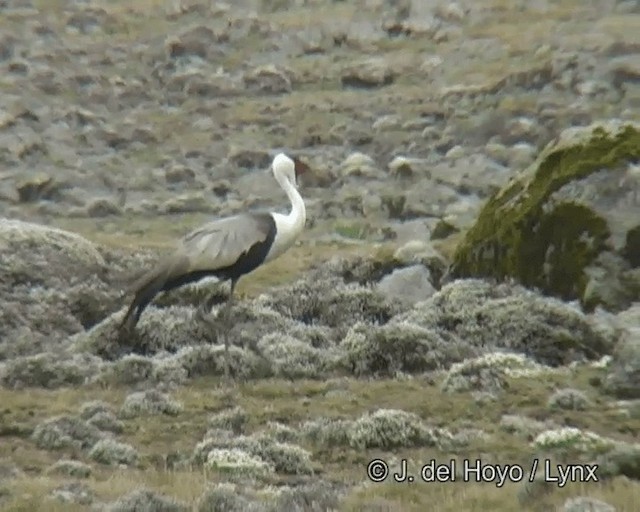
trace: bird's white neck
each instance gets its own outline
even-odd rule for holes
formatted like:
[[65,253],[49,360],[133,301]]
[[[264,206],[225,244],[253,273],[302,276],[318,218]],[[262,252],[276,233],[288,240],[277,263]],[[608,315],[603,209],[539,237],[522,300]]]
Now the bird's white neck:
[[288,215],[277,213],[272,214],[276,223],[277,232],[271,249],[267,257],[267,261],[271,260],[285,252],[295,241],[302,231],[305,225],[306,219],[306,211],[304,202],[298,191],[292,183],[283,176],[277,176],[277,180],[287,195],[291,203],[291,209]]
[[294,185],[290,181],[285,178],[282,178],[280,183],[291,203],[291,210],[287,217],[290,220],[291,224],[296,226],[301,231],[306,221],[306,211],[304,202],[300,194]]

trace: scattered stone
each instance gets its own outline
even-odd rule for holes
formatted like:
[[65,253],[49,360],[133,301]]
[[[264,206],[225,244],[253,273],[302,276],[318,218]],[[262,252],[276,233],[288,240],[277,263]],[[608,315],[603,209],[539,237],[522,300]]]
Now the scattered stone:
[[170,184],[183,183],[193,183],[195,179],[195,172],[190,168],[184,165],[178,164],[174,164],[169,168],[165,170],[165,178],[166,182]]
[[170,35],[165,42],[165,49],[167,57],[171,59],[190,57],[198,57],[205,60],[221,56],[220,43],[225,42],[228,36],[225,32],[220,32],[216,33],[213,29],[202,25],[198,25],[187,30],[178,35]]
[[108,198],[98,198],[93,200],[87,205],[86,212],[89,217],[100,218],[112,215],[122,215],[122,208],[112,200]]
[[428,299],[436,291],[431,282],[431,276],[429,271],[424,265],[415,265],[408,267],[394,270],[392,273],[384,277],[378,284],[377,289],[391,301],[398,301],[405,306],[410,306],[417,302]]
[[452,21],[459,22],[464,20],[466,14],[464,9],[459,3],[455,2],[442,2],[435,10],[435,14],[441,18],[447,21]]
[[244,149],[238,148],[231,148],[227,156],[227,157],[231,164],[244,169],[267,169],[270,165],[272,156],[267,152],[259,150]]
[[358,61],[348,65],[343,70],[341,74],[341,82],[343,87],[364,88],[374,88],[392,84],[395,78],[395,75],[388,63],[384,58],[373,57],[362,61]]
[[46,174],[41,173],[29,178],[23,180],[17,184],[16,188],[20,202],[35,202],[44,199],[52,199],[58,193],[58,184],[54,179],[54,178]]
[[244,75],[244,84],[250,91],[258,93],[278,94],[291,92],[292,88],[291,78],[289,76],[290,72],[284,70],[271,64],[272,65],[260,66],[250,71]]
[[426,167],[425,162],[418,159],[412,159],[401,156],[396,156],[388,165],[389,172],[394,176],[402,178],[407,178],[416,176],[418,174],[424,174],[428,176],[428,171]]
[[640,82],[640,55],[628,55],[612,59],[609,63],[609,67],[612,80],[613,86],[617,88],[623,87],[627,83],[632,84]]
[[446,159],[451,160],[456,160],[465,156],[465,149],[460,145],[456,145],[451,148],[446,152],[445,157]]
[[373,178],[380,177],[382,173],[375,163],[373,159],[367,155],[359,152],[356,152],[349,155],[339,166],[341,175],[347,177],[355,176],[353,177]]

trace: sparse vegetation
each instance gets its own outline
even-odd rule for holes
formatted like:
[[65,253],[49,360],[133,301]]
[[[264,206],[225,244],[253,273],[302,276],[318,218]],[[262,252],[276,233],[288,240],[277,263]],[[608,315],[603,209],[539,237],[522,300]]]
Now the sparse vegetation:
[[118,442],[112,439],[102,439],[93,446],[88,454],[89,458],[97,462],[108,465],[124,465],[131,466],[136,464],[138,460],[138,454],[134,448],[127,444]]
[[[0,201],[16,217],[37,219],[82,236],[0,220],[0,509],[10,512],[155,512],[496,511],[583,510],[590,506],[633,512],[640,495],[639,347],[635,336],[571,305],[513,284],[471,278],[440,285],[448,260],[463,250],[471,235],[450,221],[457,213],[428,199],[431,186],[463,197],[462,209],[484,198],[471,170],[515,168],[503,135],[521,141],[507,127],[520,116],[545,117],[538,133],[524,135],[532,150],[564,124],[581,124],[610,110],[608,99],[582,112],[591,99],[572,69],[587,66],[588,87],[601,79],[581,52],[564,52],[561,34],[577,49],[600,26],[599,48],[608,60],[609,42],[637,29],[635,16],[612,15],[594,21],[593,6],[573,0],[529,7],[507,0],[446,2],[411,26],[388,27],[408,2],[352,2],[273,0],[253,2],[258,12],[237,14],[238,3],[150,0],[100,3],[35,0],[0,4],[0,125],[2,129]],[[160,297],[145,311],[135,336],[117,334],[125,284],[180,236],[219,212],[264,206],[245,169],[232,180],[224,168],[247,157],[268,161],[267,147],[302,152],[319,170],[309,186],[309,229],[291,251],[240,282],[228,330],[208,328],[194,321],[194,307],[213,287],[186,287]],[[474,482],[398,484],[391,475],[403,466],[417,476],[424,463],[475,460],[525,467],[523,482],[489,483]],[[425,264],[437,290],[429,300],[409,307],[389,299],[374,286],[395,268]],[[600,482],[570,482],[564,488],[528,475],[533,458],[554,464],[597,463]],[[369,70],[387,84],[367,91],[342,86],[342,73],[361,61],[372,67],[386,60],[389,67]],[[9,185],[15,160],[44,177],[29,193],[51,195],[25,203]],[[425,220],[423,242],[400,251],[393,238],[417,221]],[[423,156],[423,168],[394,174],[386,167],[392,155]],[[452,155],[476,156],[490,138],[501,166],[464,157],[461,177]],[[390,474],[383,483],[370,482],[366,467],[374,457],[386,461]],[[517,267],[539,285],[541,253],[532,267],[524,253]],[[25,32],[29,56],[3,35]],[[347,171],[340,164],[348,153],[359,153],[360,168]],[[558,104],[548,105],[541,88],[559,87]],[[376,217],[389,217],[403,229],[380,229]],[[584,268],[581,258],[558,267],[572,274]],[[505,234],[492,221],[481,227],[495,238]],[[429,172],[429,181],[414,187],[411,175]],[[262,65],[272,76],[268,83],[255,82]],[[579,239],[578,250],[601,241],[599,228],[594,240]],[[476,137],[479,147],[455,146]],[[93,187],[106,197],[83,196]],[[222,378],[228,362],[233,384]],[[439,93],[454,84],[463,92]],[[316,201],[323,188],[331,199]],[[16,84],[25,84],[23,103]],[[489,91],[504,83],[500,95]]]
[[143,415],[167,415],[174,416],[179,414],[182,409],[181,404],[169,398],[166,394],[153,390],[141,392],[136,392],[127,396],[119,412],[120,416],[124,418],[131,418]]

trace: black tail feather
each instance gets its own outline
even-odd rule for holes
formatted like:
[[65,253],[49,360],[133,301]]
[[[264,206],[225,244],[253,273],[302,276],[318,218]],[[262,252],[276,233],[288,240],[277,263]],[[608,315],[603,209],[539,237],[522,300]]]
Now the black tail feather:
[[125,330],[129,332],[135,327],[142,313],[158,293],[165,292],[210,275],[216,275],[211,271],[189,271],[189,261],[185,256],[178,257],[174,256],[166,259],[158,264],[156,268],[139,277],[128,289],[136,294],[120,325],[120,330]]
[[157,294],[164,290],[167,279],[167,273],[165,268],[155,269],[142,277],[136,284],[136,290],[134,298],[127,311],[120,325],[120,329],[130,331],[135,327],[142,313]]

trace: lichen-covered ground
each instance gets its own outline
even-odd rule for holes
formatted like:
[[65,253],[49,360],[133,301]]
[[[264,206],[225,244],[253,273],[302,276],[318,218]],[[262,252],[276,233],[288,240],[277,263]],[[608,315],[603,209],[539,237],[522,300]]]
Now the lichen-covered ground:
[[[495,510],[635,511],[640,494],[640,364],[638,304],[614,315],[600,310],[585,315],[576,304],[546,297],[516,285],[469,279],[441,284],[441,277],[460,235],[472,224],[483,202],[565,128],[603,118],[638,119],[638,8],[635,1],[556,2],[286,1],[200,2],[196,1],[84,2],[21,0],[0,3],[0,505],[1,511],[414,511]],[[277,261],[241,281],[226,338],[231,344],[227,360],[220,338],[192,320],[201,289],[186,289],[161,298],[142,315],[137,338],[118,339],[114,328],[126,305],[120,289],[128,276],[205,218],[251,208],[282,208],[283,196],[265,172],[272,151],[281,148],[307,159],[314,172],[301,186],[309,208],[309,225],[299,244]],[[517,482],[463,482],[465,461],[509,465]],[[366,472],[373,459],[385,460],[392,475],[406,464],[415,481],[373,483]],[[598,481],[544,482],[568,464],[596,465]],[[457,464],[455,482],[420,482],[420,468],[431,461]],[[85,240],[8,219],[20,219],[79,233]]]

